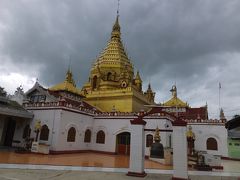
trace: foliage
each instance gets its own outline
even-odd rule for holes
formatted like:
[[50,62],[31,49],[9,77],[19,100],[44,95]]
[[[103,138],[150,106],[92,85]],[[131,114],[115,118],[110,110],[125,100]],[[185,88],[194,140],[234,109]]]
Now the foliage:
[[7,92],[5,91],[3,87],[0,86],[0,96],[5,97],[7,96]]
[[237,114],[233,116],[234,119],[240,117],[240,115]]

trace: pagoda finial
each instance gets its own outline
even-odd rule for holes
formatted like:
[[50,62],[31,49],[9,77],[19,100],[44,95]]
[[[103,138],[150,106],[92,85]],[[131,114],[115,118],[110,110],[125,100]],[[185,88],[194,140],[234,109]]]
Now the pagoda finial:
[[68,71],[71,71],[71,56],[70,54],[69,58]]
[[120,0],[118,0],[117,12],[117,16],[119,16],[120,4]]
[[170,91],[172,92],[172,96],[176,98],[177,96],[177,89],[176,85],[173,85],[171,90]]
[[111,37],[114,38],[112,37],[120,38],[121,33],[120,32],[119,17],[119,0],[118,1],[117,16],[114,24],[112,30]]
[[141,81],[142,81],[140,76],[139,71],[137,71],[135,79]]
[[220,110],[220,120],[226,120],[224,112],[222,108]]
[[151,90],[151,86],[150,81],[148,85],[148,90]]
[[66,76],[65,81],[69,83],[73,84],[73,86],[76,86],[75,81],[74,81],[70,66],[69,65],[67,72],[66,71]]

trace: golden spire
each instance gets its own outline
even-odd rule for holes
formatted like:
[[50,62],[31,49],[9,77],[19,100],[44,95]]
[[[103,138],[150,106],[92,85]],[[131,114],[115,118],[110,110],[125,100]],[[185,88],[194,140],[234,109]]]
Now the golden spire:
[[73,78],[72,71],[71,73],[70,67],[69,67],[66,73],[66,76],[64,82],[58,84],[50,88],[49,90],[54,91],[67,91],[75,94],[82,95],[79,89],[76,88],[76,86],[75,82]]
[[176,85],[173,85],[171,90],[170,90],[172,93],[172,95],[175,99],[177,96],[177,89]]
[[150,82],[148,85],[148,90],[146,91],[152,91]]
[[116,76],[120,76],[120,72],[121,73],[126,70],[130,76],[132,81],[133,79],[134,73],[133,66],[128,57],[126,53],[121,39],[121,35],[119,21],[119,15],[118,13],[114,24],[112,28],[111,37],[106,47],[100,54],[93,66],[91,70],[91,74],[95,73],[96,74],[100,69],[102,73],[109,73],[104,71],[109,71],[109,70],[117,72]]
[[120,38],[121,33],[120,32],[119,17],[119,0],[118,1],[117,16],[114,24],[112,29],[111,38],[116,37],[116,38]]
[[177,97],[177,89],[176,85],[173,85],[171,90],[170,90],[172,94],[172,98],[163,104],[164,106],[179,107],[188,107],[188,104],[187,103],[182,101],[182,100]]
[[120,30],[119,20],[117,19],[119,19],[119,15],[117,15],[115,22],[112,29],[111,38],[115,38],[113,37],[118,38],[120,38],[121,33]]
[[75,81],[74,81],[72,73],[70,69],[71,68],[69,68],[66,74],[65,82],[72,84],[75,88],[76,86]]
[[142,81],[138,70],[136,74],[135,80],[141,83]]

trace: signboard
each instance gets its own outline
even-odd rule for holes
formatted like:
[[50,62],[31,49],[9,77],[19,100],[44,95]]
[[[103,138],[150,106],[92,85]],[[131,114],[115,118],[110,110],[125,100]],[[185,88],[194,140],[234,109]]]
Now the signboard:
[[39,146],[38,142],[34,142],[32,143],[31,152],[33,152],[37,153],[38,151],[38,146]]

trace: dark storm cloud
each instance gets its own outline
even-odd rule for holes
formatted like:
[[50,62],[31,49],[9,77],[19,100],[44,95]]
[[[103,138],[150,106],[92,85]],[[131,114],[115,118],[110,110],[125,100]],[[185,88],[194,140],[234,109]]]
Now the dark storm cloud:
[[[239,67],[240,47],[240,1],[236,0],[227,1],[223,0],[200,0],[196,1],[188,0],[150,0],[146,1],[130,0],[132,1],[122,0],[120,4],[120,20],[123,41],[130,57],[135,66],[135,70],[139,69],[145,84],[151,81],[153,88],[157,91],[160,101],[170,95],[168,91],[174,81],[178,82],[179,92],[183,97],[194,104],[198,101],[205,102],[208,96],[214,97],[214,90],[219,80],[229,83],[229,87],[239,88],[236,77],[237,72],[223,70],[233,62]],[[20,0],[16,1],[1,0],[0,11],[0,56],[8,59],[16,66],[20,67],[18,72],[25,73],[32,72],[36,69],[37,75],[42,83],[49,86],[63,80],[71,55],[71,63],[75,78],[79,86],[87,81],[91,65],[105,46],[110,37],[111,29],[116,16],[117,1],[113,0],[84,1],[44,0]],[[236,91],[232,92],[226,91],[229,98],[239,95]],[[230,57],[233,52],[235,58]]]

